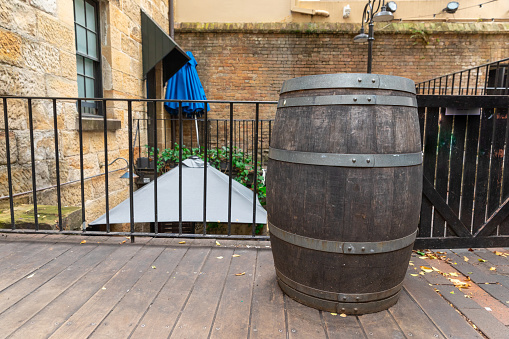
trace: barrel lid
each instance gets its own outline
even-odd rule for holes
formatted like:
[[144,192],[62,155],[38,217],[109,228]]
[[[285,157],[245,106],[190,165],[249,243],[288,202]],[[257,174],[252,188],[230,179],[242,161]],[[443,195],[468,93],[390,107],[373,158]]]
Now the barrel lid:
[[341,73],[339,74],[329,74],[305,76],[291,79],[284,82],[280,94],[300,90],[338,88],[373,89],[383,89],[407,92],[416,94],[414,81],[406,78],[395,76],[374,74],[358,73]]

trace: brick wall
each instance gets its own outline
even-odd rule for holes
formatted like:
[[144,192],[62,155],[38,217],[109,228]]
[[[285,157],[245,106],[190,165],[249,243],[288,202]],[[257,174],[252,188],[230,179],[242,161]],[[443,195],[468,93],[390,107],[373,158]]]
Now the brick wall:
[[[367,54],[367,44],[357,44],[352,41],[361,26],[345,24],[215,24],[179,23],[177,27],[176,41],[186,50],[191,50],[198,61],[198,72],[209,99],[226,100],[277,100],[279,91],[284,80],[305,75],[350,72],[366,72]],[[406,77],[418,82],[437,76],[497,60],[509,56],[509,23],[428,23],[422,24],[402,23],[388,24],[380,23],[375,28],[375,40],[373,52],[373,73],[388,74]],[[211,117],[226,117],[228,112],[221,106],[211,110]],[[265,112],[265,118],[274,117],[275,109]],[[252,113],[235,115],[240,118],[253,117]]]

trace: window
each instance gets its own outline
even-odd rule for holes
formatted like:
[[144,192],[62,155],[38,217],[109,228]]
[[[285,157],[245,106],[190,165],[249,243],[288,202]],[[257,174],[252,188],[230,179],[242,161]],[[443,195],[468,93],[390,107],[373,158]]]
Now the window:
[[[100,53],[98,3],[92,0],[74,0],[75,41],[76,47],[78,93],[79,97],[94,98],[102,98]],[[101,114],[101,103],[92,101],[82,102],[82,107],[83,113],[94,114]]]

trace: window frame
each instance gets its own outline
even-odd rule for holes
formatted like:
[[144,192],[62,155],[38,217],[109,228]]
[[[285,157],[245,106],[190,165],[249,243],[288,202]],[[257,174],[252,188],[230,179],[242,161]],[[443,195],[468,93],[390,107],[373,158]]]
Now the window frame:
[[[94,80],[94,98],[103,98],[102,69],[102,60],[100,20],[100,2],[93,0],[73,0],[74,26],[75,35],[76,61],[76,66],[77,82],[79,77],[83,77],[84,89],[85,97],[87,97],[86,86],[86,79],[89,78]],[[88,33],[89,31],[96,35],[96,53],[97,57],[94,57],[82,52],[78,51],[78,39],[77,26],[85,30],[85,43],[88,53]],[[102,116],[103,112],[102,101],[82,101],[82,114],[93,117]],[[94,31],[87,27],[87,12],[86,7],[87,3],[94,8],[95,24]],[[76,1],[83,1],[83,13],[85,21],[85,26],[77,22],[76,9]],[[86,59],[93,61],[93,76],[86,75],[85,67]],[[80,56],[83,60],[82,65],[83,67],[81,73],[78,69],[78,59]]]

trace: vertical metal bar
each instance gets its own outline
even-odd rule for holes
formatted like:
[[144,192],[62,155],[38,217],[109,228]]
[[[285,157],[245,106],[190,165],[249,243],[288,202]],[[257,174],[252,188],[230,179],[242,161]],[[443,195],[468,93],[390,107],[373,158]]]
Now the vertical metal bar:
[[452,78],[451,91],[451,95],[454,95],[454,88],[455,78],[455,74],[452,74]]
[[109,168],[108,159],[108,152],[107,129],[107,117],[106,104],[106,100],[103,99],[101,102],[103,111],[103,118],[104,150],[105,172],[105,191],[106,225],[106,229],[108,233],[110,232],[109,211],[109,175],[108,170],[109,172],[108,166]]
[[217,155],[219,148],[219,120],[216,120],[216,155]]
[[428,81],[428,90],[427,94],[429,95],[430,94],[431,86],[431,81]]
[[256,103],[255,122],[255,126],[254,137],[255,141],[254,148],[254,176],[253,183],[254,181],[253,194],[253,215],[252,232],[252,236],[256,236],[256,210],[258,198],[257,200],[258,168],[258,134],[259,112],[259,103]]
[[480,67],[477,67],[476,77],[475,88],[475,93],[473,94],[477,95],[478,88],[478,84],[480,69]]
[[138,119],[137,122],[138,141],[138,158],[142,157],[141,156],[141,138],[140,123],[140,119]]
[[59,167],[60,167],[59,161],[58,130],[57,108],[57,104],[56,99],[53,99],[53,107],[54,129],[55,153],[56,172],[57,190],[57,200],[58,214],[59,230],[61,231],[63,230],[62,223],[61,199],[60,175]]
[[436,79],[434,79],[433,82],[433,89],[432,94],[434,95],[435,94],[436,84]]
[[468,70],[467,80],[466,91],[466,95],[470,94],[467,92],[469,92],[469,88],[471,73],[471,69]]
[[83,137],[82,114],[82,100],[78,100],[78,126],[80,154],[80,174],[81,196],[82,222],[81,222],[83,231],[86,231],[86,218],[85,203],[84,170],[83,147]]
[[444,95],[447,95],[448,87],[448,75],[446,75],[445,80],[446,80],[445,82],[445,86],[444,91],[445,89]]
[[182,101],[179,101],[179,112],[178,110],[179,118],[179,234],[182,234],[182,167],[183,169],[182,162],[182,156],[183,134],[183,124],[182,113],[183,115],[182,108]]
[[270,149],[271,139],[271,125],[272,121],[270,119],[269,122],[269,147]]
[[439,82],[439,93],[437,94],[442,94],[442,77],[440,77]]
[[486,94],[488,80],[489,74],[489,65],[487,65],[486,68],[485,76],[484,87],[482,95],[486,95],[487,93]]
[[503,77],[505,77],[506,82],[505,80],[504,90],[503,94],[506,95],[508,94],[509,84],[509,68],[506,66],[504,69],[503,73]]
[[10,209],[11,225],[11,229],[14,230],[16,229],[15,225],[14,210],[13,196],[12,181],[11,165],[10,156],[10,149],[9,134],[8,119],[7,98],[3,97],[4,119],[4,124],[6,147],[6,155],[7,165],[8,179],[9,201]]
[[[162,121],[163,125],[164,139],[164,148],[166,149],[168,147],[167,144],[167,130],[166,123],[167,119],[163,118]],[[164,106],[163,107],[164,109]]]
[[33,120],[32,99],[29,97],[28,102],[29,125],[30,141],[31,161],[32,175],[32,193],[34,209],[33,211],[34,215],[35,230],[37,231],[39,230],[37,202],[37,194],[36,177],[35,154],[34,147]]
[[[203,196],[203,234],[206,235],[207,225],[207,221],[206,223],[207,217],[207,183],[208,149],[208,142],[207,144],[208,136],[208,128],[206,127],[204,132],[205,136],[204,141],[205,139],[204,160],[204,173]],[[204,108],[204,114],[205,126],[207,126],[208,112],[207,108],[208,104],[205,101]]]
[[262,120],[260,124],[260,147],[261,151],[260,164],[263,168],[263,125],[264,121]]
[[461,82],[463,79],[463,72],[461,72],[460,75],[460,84],[458,90],[458,95],[461,95]]
[[499,76],[499,72],[500,68],[499,63],[498,61],[496,64],[495,78],[494,85],[494,94],[497,94],[496,90],[498,89],[498,85],[500,77]]
[[367,72],[369,75],[372,71],[372,52],[374,37],[374,23],[372,20],[369,22],[368,39],[368,55]]
[[129,197],[130,219],[130,229],[131,235],[130,237],[131,243],[135,243],[135,237],[131,234],[135,231],[134,226],[134,205],[133,194],[134,180],[133,175],[134,177],[133,164],[134,156],[133,151],[132,128],[133,130],[132,121],[132,101],[130,100],[127,102],[128,106],[128,135],[129,149],[128,147],[129,155]]
[[154,186],[154,231],[156,235],[159,231],[158,226],[158,199],[157,195],[158,189],[158,149],[157,126],[157,121],[156,102],[152,100],[152,102],[147,103],[153,106],[152,113],[153,111],[153,126],[154,148],[153,152],[154,158],[154,167],[153,171],[154,179],[153,178]]
[[231,233],[231,221],[232,193],[232,188],[233,182],[232,184],[233,176],[233,146],[232,148],[233,140],[233,111],[234,113],[233,106],[233,102],[230,102],[230,121],[229,119],[230,125],[230,136],[229,159],[229,168],[228,166],[229,174],[229,180],[228,203],[228,234],[230,237]]

